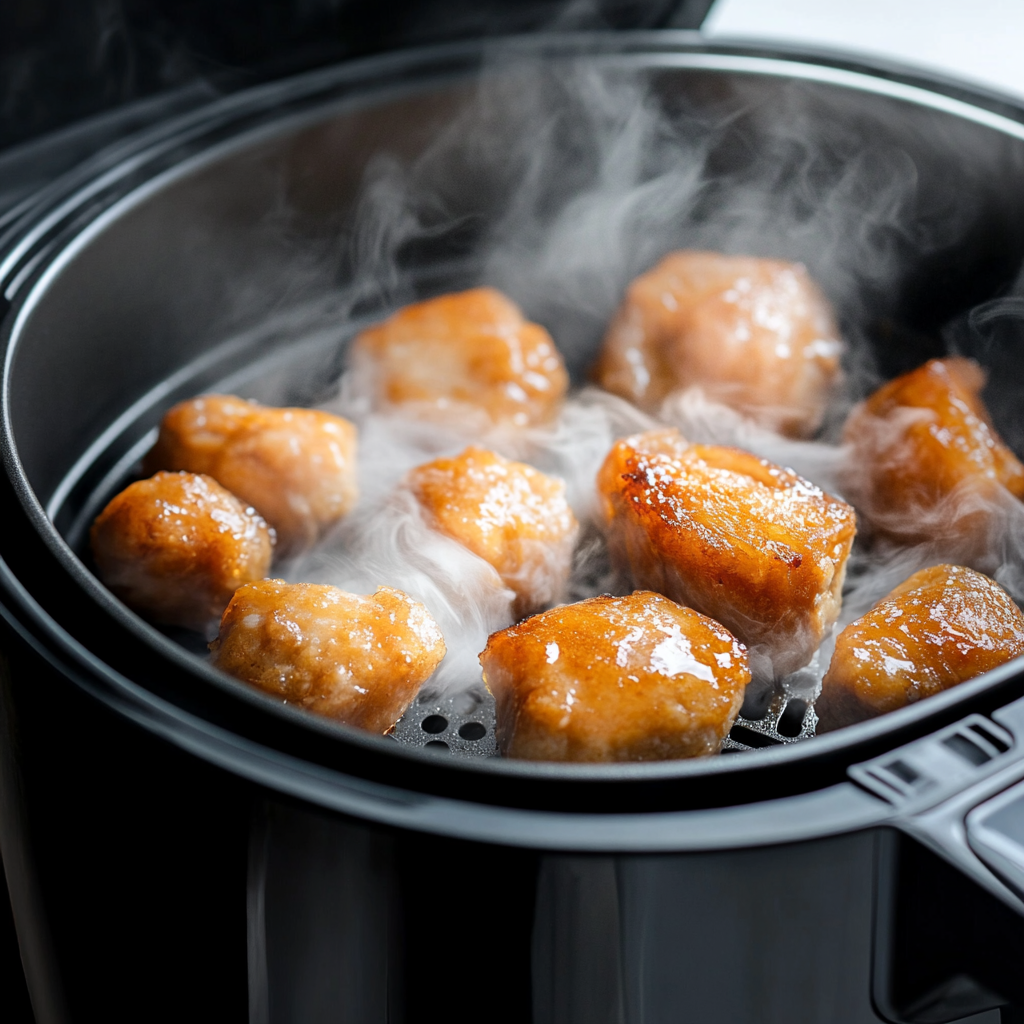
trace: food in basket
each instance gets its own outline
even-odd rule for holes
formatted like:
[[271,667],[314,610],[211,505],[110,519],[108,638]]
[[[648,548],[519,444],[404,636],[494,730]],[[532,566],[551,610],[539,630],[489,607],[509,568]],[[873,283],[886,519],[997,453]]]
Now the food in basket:
[[1024,653],[1024,614],[997,582],[967,567],[943,564],[916,572],[867,613],[841,631],[815,707],[819,720],[819,731],[829,731],[907,706],[970,679]]
[[483,287],[441,296],[404,307],[383,322],[360,333],[353,344],[352,363],[360,386],[368,389],[376,405],[415,416],[484,429],[498,425],[519,428],[549,422],[557,414],[569,384],[562,358],[548,332],[541,326],[525,319],[517,306],[497,289]]
[[268,579],[239,588],[224,613],[217,639],[210,645],[214,666],[288,703],[375,733],[385,733],[395,724],[446,654],[443,636],[427,609],[402,591],[383,586],[370,596],[353,595],[333,586]]
[[789,435],[808,436],[817,429],[840,373],[841,341],[828,301],[800,263],[700,251],[677,251],[665,256],[657,266],[633,280],[608,330],[594,374],[599,385],[653,413],[671,392],[699,385],[709,397],[740,410],[768,427]]
[[719,623],[656,593],[638,591],[627,597],[598,597],[551,609],[491,635],[480,658],[485,680],[496,701],[498,743],[505,756],[530,760],[590,762],[646,761],[694,757],[716,753],[738,714],[750,675],[745,647]]
[[763,646],[778,677],[804,666],[839,615],[846,562],[857,530],[854,509],[791,471],[736,448],[688,444],[677,431],[665,429],[635,435],[616,443],[597,475],[611,555],[637,586],[655,590],[721,622],[748,646]]
[[260,515],[210,477],[186,472],[158,472],[152,477],[132,483],[113,498],[94,521],[89,538],[100,579],[130,607],[157,623],[185,627],[205,633],[214,628],[237,587],[263,577],[270,567],[274,534]]
[[980,394],[985,384],[985,372],[974,361],[960,357],[931,360],[917,369],[886,383],[850,414],[843,436],[852,449],[845,487],[860,512],[875,529],[905,542],[922,541],[945,535],[969,535],[980,531],[991,503],[1002,489],[1019,498],[1024,497],[1024,467],[996,433]]
[[[752,658],[766,656],[776,680],[806,666],[839,617],[847,561],[858,528],[854,508],[791,470],[739,448],[689,443],[677,430],[660,427],[615,443],[596,477],[599,517],[618,584],[645,588],[629,597],[597,597],[548,611],[492,635],[481,661],[498,703],[499,741],[509,756],[555,760],[622,760],[693,756],[717,750],[737,713]],[[229,599],[213,663],[241,679],[319,713],[381,733],[391,727],[444,656],[444,640],[425,607],[387,585],[368,598],[324,585],[255,580],[268,569],[274,526],[281,552],[294,555],[318,541],[356,503],[356,427],[340,417],[314,410],[269,408],[228,395],[208,395],[171,408],[145,466],[183,469],[256,525],[238,580],[226,584],[213,569],[186,566],[195,542],[168,536],[163,562],[113,519],[114,500],[92,529],[103,578],[132,605],[156,620],[204,630]],[[842,346],[825,299],[800,265],[704,252],[675,252],[633,283],[606,337],[595,375],[605,387],[652,411],[677,390],[694,385],[772,429],[798,437],[815,432],[837,379]],[[445,450],[452,428],[474,430],[500,448],[509,435],[490,430],[551,424],[561,409],[569,379],[551,337],[494,288],[478,288],[410,305],[356,337],[353,375],[378,413],[420,416],[413,450]],[[877,532],[904,543],[977,528],[980,518],[1001,495],[1024,497],[1024,468],[995,432],[980,396],[985,375],[970,359],[937,359],[885,385],[853,411],[845,430],[848,493]],[[918,574],[841,634],[817,707],[822,729],[835,728],[925,697],[1015,656],[1024,617],[998,585],[967,568],[948,566]],[[561,480],[477,444],[414,467],[401,481],[428,525],[485,561],[509,592],[515,617],[536,613],[565,598],[580,530]],[[738,646],[728,657],[739,672],[720,677],[699,657],[681,677],[640,676],[629,650],[707,649],[711,636]],[[952,637],[972,595],[990,630],[971,639],[957,664],[942,630],[911,640],[877,617],[900,612],[902,627],[939,614]],[[544,430],[515,436],[517,452],[571,443],[569,418],[548,440]],[[385,605],[407,625],[405,632],[375,640]],[[351,565],[364,573],[357,550],[325,551],[323,565]],[[169,568],[176,557],[200,583],[189,595]],[[682,678],[695,712],[684,701],[655,725]],[[867,652],[888,644],[907,648],[864,665]],[[414,618],[435,638],[408,646]],[[699,683],[722,689],[721,700],[701,703]],[[590,550],[595,581],[615,582]],[[120,515],[141,522],[138,501]],[[361,669],[356,651],[377,649]]]
[[339,416],[313,409],[267,407],[229,395],[207,395],[177,404],[164,415],[156,444],[144,459],[147,472],[163,469],[207,474],[258,511],[278,533],[278,555],[293,555],[313,544],[329,528],[349,512],[358,497],[356,458],[357,431],[353,424]]
[[494,567],[504,584],[515,593],[515,614],[526,614],[559,599],[565,587],[579,525],[566,500],[564,483],[523,463],[509,460],[491,451],[473,445],[454,458],[441,458],[413,469],[404,480],[436,529],[457,541]]

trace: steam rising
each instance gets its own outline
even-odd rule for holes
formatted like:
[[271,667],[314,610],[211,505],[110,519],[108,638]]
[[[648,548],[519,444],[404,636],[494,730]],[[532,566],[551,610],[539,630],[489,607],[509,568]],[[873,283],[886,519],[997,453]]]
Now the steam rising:
[[[781,681],[785,692],[812,700],[829,663],[836,637],[843,628],[861,616],[899,584],[920,569],[942,563],[969,565],[993,577],[1020,604],[1024,599],[1024,505],[1001,487],[988,497],[968,485],[955,491],[929,514],[935,530],[932,540],[907,546],[873,534],[863,520],[848,563],[841,613],[831,635],[826,637],[809,665]],[[659,418],[677,427],[694,443],[734,445],[793,469],[835,496],[843,497],[842,481],[850,472],[851,451],[846,447],[818,441],[795,441],[758,426],[735,411],[708,400],[699,389],[691,389],[667,399]],[[969,533],[958,532],[957,524],[967,517],[979,517]],[[915,527],[920,527],[920,510],[907,510]]]
[[[865,335],[868,324],[891,313],[890,298],[913,262],[958,242],[974,216],[971,197],[954,187],[919,190],[918,169],[899,141],[900,124],[866,133],[840,94],[811,101],[799,86],[738,81],[717,116],[706,113],[712,105],[660,90],[656,72],[647,79],[594,61],[508,62],[499,50],[466,104],[424,153],[410,161],[384,155],[370,165],[347,237],[346,309],[391,308],[419,296],[480,283],[500,288],[549,329],[579,385],[627,283],[673,249],[694,248],[802,261],[834,304],[848,345],[844,383],[817,441],[781,438],[693,389],[669,398],[657,420],[676,426],[690,441],[735,445],[791,468],[839,497],[848,453],[837,441],[848,410],[880,381]],[[654,426],[653,421],[617,398],[587,387],[575,392],[552,427],[511,434],[416,423],[372,412],[357,381],[348,376],[328,408],[354,419],[360,429],[361,505],[332,538],[291,567],[290,576],[367,592],[386,582],[424,602],[445,633],[449,653],[431,686],[452,691],[479,682],[478,656],[490,631],[511,624],[512,595],[488,564],[431,529],[399,482],[406,471],[419,463],[481,443],[566,480],[569,501],[583,528],[566,600],[629,588],[611,572],[596,523],[595,474],[615,438]],[[965,561],[993,575],[1018,600],[1024,597],[1024,508],[1007,494],[994,501],[983,551],[967,552],[950,540],[899,548],[862,530],[850,561],[839,631],[919,568],[942,561]],[[789,693],[811,698],[829,661],[834,638],[827,638],[811,665],[783,681]],[[989,311],[957,336],[966,337],[1006,311]],[[822,116],[821,104],[833,103],[832,117]]]
[[[481,676],[477,658],[491,632],[513,624],[513,595],[490,565],[463,546],[432,529],[413,496],[400,485],[406,471],[433,458],[460,453],[470,443],[480,443],[480,436],[389,415],[366,413],[360,417],[359,471],[363,490],[358,508],[324,543],[288,567],[290,579],[329,583],[355,593],[371,592],[382,584],[399,588],[425,604],[444,634],[449,653],[430,683],[431,689],[454,691],[477,684]],[[567,498],[579,521],[592,527],[577,548],[566,599],[576,599],[624,587],[609,570],[604,544],[592,526],[597,505],[594,481],[600,465],[617,436],[648,428],[652,422],[622,400],[590,388],[567,402],[559,419],[548,428],[510,434],[497,430],[482,441],[504,455],[525,460],[566,482]],[[330,409],[357,416],[363,410],[349,406],[344,388],[341,397]]]

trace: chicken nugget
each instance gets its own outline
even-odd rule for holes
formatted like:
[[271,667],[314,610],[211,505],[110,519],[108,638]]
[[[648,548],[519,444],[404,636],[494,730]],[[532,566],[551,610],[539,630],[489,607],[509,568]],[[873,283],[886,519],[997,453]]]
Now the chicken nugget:
[[401,591],[382,586],[371,596],[354,595],[332,586],[270,579],[240,587],[224,613],[218,638],[210,646],[214,666],[270,694],[305,709],[375,733],[385,733],[396,723],[447,652],[441,632],[425,607]]
[[100,578],[127,605],[153,621],[205,632],[214,627],[238,586],[263,578],[270,566],[274,538],[265,521],[252,509],[208,476],[186,473],[159,472],[150,478],[132,483],[111,500],[93,523],[89,538]]
[[355,340],[352,352],[353,367],[368,384],[377,404],[431,419],[463,424],[467,419],[482,426],[503,425],[519,428],[547,422],[555,417],[569,384],[562,358],[548,332],[540,325],[527,321],[514,303],[496,289],[483,287],[430,299],[404,307],[382,323],[363,331]]
[[908,543],[946,535],[970,536],[984,526],[986,507],[1002,487],[1018,498],[1024,497],[1024,467],[1002,441],[991,423],[981,395],[986,374],[974,361],[960,357],[933,360],[885,384],[850,414],[843,435],[851,450],[844,486],[859,511],[876,530]]
[[638,591],[627,597],[598,597],[552,609],[491,635],[480,658],[486,684],[496,699],[497,739],[505,756],[532,760],[590,762],[645,761],[694,757],[716,753],[738,714],[750,675],[745,648],[719,623],[656,593]]
[[566,500],[564,483],[523,463],[511,461],[483,448],[471,446],[455,458],[441,458],[412,469],[405,482],[436,529],[457,541],[490,564],[516,596],[515,612],[521,615],[557,600],[565,587],[579,525]]
[[800,263],[699,251],[677,251],[666,256],[658,265],[633,281],[609,328],[594,375],[599,385],[653,412],[671,392],[699,385],[710,397],[739,410],[764,425],[791,436],[809,436],[819,427],[831,391],[839,378],[842,345],[829,304]]
[[1007,593],[990,578],[967,567],[946,564],[920,570],[901,584],[871,610],[841,631],[815,707],[821,733],[884,714],[931,696],[996,667],[1024,653],[1024,615]]
[[839,614],[846,562],[857,530],[853,509],[791,471],[736,448],[687,444],[675,430],[659,430],[626,438],[614,446],[597,476],[611,554],[616,564],[630,575],[635,585],[653,589],[720,621],[747,646],[764,645],[777,676],[783,676],[805,665]]
[[357,428],[342,417],[312,409],[267,407],[232,396],[207,395],[175,405],[163,418],[156,444],[145,459],[146,470],[169,469],[208,474],[241,499],[251,504],[277,531],[279,555],[293,555],[314,543],[325,531],[350,511],[358,497],[356,465]]

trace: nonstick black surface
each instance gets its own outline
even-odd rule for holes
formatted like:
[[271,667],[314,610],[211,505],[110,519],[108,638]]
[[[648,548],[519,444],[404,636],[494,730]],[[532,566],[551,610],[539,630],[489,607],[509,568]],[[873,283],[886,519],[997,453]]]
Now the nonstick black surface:
[[[764,717],[741,721],[728,748],[753,752],[689,763],[588,767],[513,764],[488,756],[439,757],[409,749],[443,741],[454,754],[494,753],[486,704],[460,711],[437,702],[414,707],[391,739],[376,739],[302,716],[215,674],[112,601],[83,566],[85,529],[104,501],[132,476],[165,408],[204,390],[230,391],[274,403],[315,404],[329,394],[353,331],[402,302],[484,280],[487,231],[509,198],[508,161],[464,162],[446,179],[447,229],[433,226],[394,252],[394,279],[354,305],[338,304],[356,269],[345,245],[367,166],[383,151],[411,166],[473,98],[481,51],[471,47],[398,58],[268,88],[168,127],[113,168],[109,182],[68,196],[59,216],[21,248],[8,266],[12,310],[5,322],[8,467],[27,532],[12,560],[31,595],[110,667],[139,678],[161,699],[254,740],[343,770],[429,790],[446,787],[513,803],[611,807],[645,779],[650,802],[742,800],[844,778],[847,763],[975,709],[997,706],[1021,689],[1013,665],[905,712],[810,743],[794,742],[813,732],[813,714],[775,700]],[[977,304],[1011,291],[1024,249],[1023,131],[980,107],[973,113],[947,96],[812,63],[766,61],[756,54],[690,52],[670,40],[638,37],[610,42],[550,41],[483,65],[488,76],[533,74],[540,54],[545,71],[582,64],[656,97],[672,123],[713,134],[707,165],[718,175],[693,209],[689,228],[698,242],[714,243],[721,190],[737,180],[758,191],[769,211],[777,182],[798,172],[809,182],[839,183],[855,164],[880,188],[899,167],[912,169],[913,187],[898,216],[869,225],[893,252],[892,273],[877,279],[865,270],[853,287],[833,293],[844,327],[870,350],[878,376],[891,376],[945,350],[942,328]],[[601,317],[585,317],[557,297],[525,306],[561,340],[578,384],[600,339]],[[819,277],[813,238],[801,230],[815,210],[794,202],[776,219],[761,251],[804,259]],[[565,151],[556,153],[539,209],[557,209],[571,189],[587,186],[587,153],[569,131]],[[996,367],[991,398],[1001,431],[1014,444],[1020,436],[1005,343],[976,353]],[[844,223],[856,224],[867,195],[860,186],[845,197]],[[649,254],[623,261],[608,305]],[[767,146],[781,162],[766,179],[759,169]],[[480,741],[458,735],[472,721],[486,729]],[[648,242],[659,254],[681,241],[668,236]],[[799,139],[783,121],[796,110],[803,120]],[[422,728],[432,715],[447,720],[438,733]],[[806,139],[819,147],[808,162]],[[511,119],[508,132],[529,127]]]

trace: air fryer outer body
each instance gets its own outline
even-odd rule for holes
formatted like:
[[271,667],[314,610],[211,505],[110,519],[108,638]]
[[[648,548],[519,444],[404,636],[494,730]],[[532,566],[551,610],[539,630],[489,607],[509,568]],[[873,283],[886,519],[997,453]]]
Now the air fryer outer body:
[[[859,140],[881,159],[901,154],[916,174],[915,213],[929,240],[897,239],[893,276],[838,301],[845,318],[873,302],[876,357],[884,374],[907,369],[935,351],[940,324],[1007,286],[1024,257],[1024,130],[1012,105],[892,75],[869,75],[839,62],[696,45],[683,35],[515,42],[497,58],[476,46],[451,47],[320,72],[217,102],[100,154],[6,223],[0,272],[6,296],[0,612],[3,750],[0,837],[35,1012],[40,1024],[85,1018],[393,1022],[479,1015],[505,1022],[794,1022],[949,1021],[1001,1006],[1005,1021],[1024,1010],[1024,921],[1018,896],[935,823],[958,791],[1003,789],[1020,779],[1018,714],[998,711],[1024,693],[1016,664],[900,713],[822,739],[700,763],[579,769],[446,759],[313,721],[223,679],[119,605],[89,574],[83,536],[100,497],[127,475],[170,402],[216,385],[270,401],[314,401],[340,364],[335,294],[355,271],[342,247],[366,171],[383,151],[413,167],[473,99],[477,75],[544,75],[551,66],[594,67],[614,81],[644,80],[680,117],[740,125],[714,143],[723,180],[750,172],[748,153],[777,135],[773,112],[801,110],[810,139],[830,128],[837,179]],[[927,794],[883,795],[847,771],[973,714],[1001,721],[1009,748]],[[478,279],[478,252],[508,184],[471,166],[448,184],[469,228],[421,238],[394,258],[399,283],[383,304]],[[600,334],[562,324],[576,338],[568,361],[578,380]]]
[[39,1021],[86,1020],[100,1009],[109,1021],[161,1020],[418,1022],[485,1009],[492,1021],[576,1024],[695,1021],[863,1024],[880,1020],[956,1020],[991,1006],[1024,1005],[1024,992],[1009,988],[1024,952],[1024,920],[934,853],[893,829],[876,827],[800,842],[676,853],[603,854],[492,844],[379,825],[281,797],[160,740],[103,706],[6,624],[3,629],[5,751],[0,834],[33,1003]]

